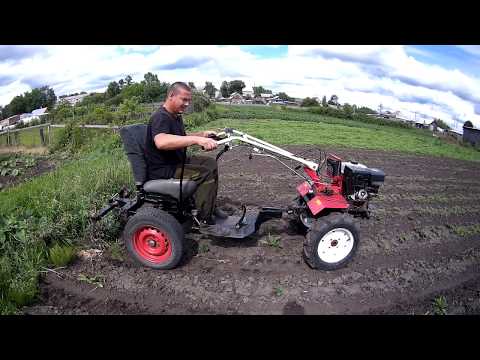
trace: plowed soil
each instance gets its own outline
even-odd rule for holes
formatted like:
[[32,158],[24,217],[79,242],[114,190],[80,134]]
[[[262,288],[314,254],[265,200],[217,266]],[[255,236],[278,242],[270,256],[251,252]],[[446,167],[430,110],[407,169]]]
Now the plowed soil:
[[[296,232],[287,218],[265,222],[257,234],[243,241],[218,239],[195,234],[188,234],[188,251],[179,268],[167,271],[157,271],[142,267],[133,262],[123,248],[123,260],[115,259],[106,250],[100,255],[87,260],[78,259],[68,268],[49,272],[42,277],[39,303],[24,309],[25,314],[436,314],[480,314],[480,163],[379,151],[328,149],[347,160],[356,160],[368,166],[383,169],[387,177],[378,197],[372,201],[373,212],[370,219],[354,218],[360,229],[361,240],[357,254],[345,269],[330,272],[311,270],[301,257],[304,236]],[[225,154],[219,162],[220,175],[219,204],[227,211],[238,213],[242,203],[252,210],[263,206],[286,207],[295,196],[295,188],[302,180],[292,174],[273,159],[255,157],[249,161],[247,149],[235,149]],[[98,283],[78,280],[80,274],[102,280]],[[297,146],[287,148],[297,154],[310,148]],[[268,240],[279,239],[279,246],[270,246]]]

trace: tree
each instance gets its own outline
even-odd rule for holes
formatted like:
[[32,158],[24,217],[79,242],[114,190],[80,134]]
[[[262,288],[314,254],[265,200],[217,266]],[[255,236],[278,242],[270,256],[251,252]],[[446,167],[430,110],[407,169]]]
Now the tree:
[[220,91],[223,98],[228,98],[230,96],[229,89],[229,83],[227,81],[223,81],[220,88]]
[[254,96],[259,96],[263,93],[273,94],[272,93],[272,91],[268,89],[266,89],[261,86],[256,87],[254,86],[253,88]]
[[473,128],[473,124],[472,122],[468,120],[468,121],[465,122],[463,126],[464,127],[468,127]]
[[105,94],[103,93],[91,93],[82,99],[80,105],[85,106],[91,105],[94,104],[103,103],[105,100]]
[[443,129],[450,129],[452,128],[448,125],[442,120],[438,118],[434,119],[437,124],[437,126]]
[[[53,89],[48,87],[45,87],[46,99],[45,106],[49,109],[53,108],[57,100],[57,97]],[[86,94],[86,92],[82,92],[82,94]]]
[[376,112],[373,109],[363,106],[357,109],[358,114],[359,113],[366,114],[373,114]]
[[125,85],[125,81],[122,79],[120,79],[118,83],[120,88],[121,91]]
[[215,97],[216,90],[217,90],[214,85],[210,82],[206,82],[205,84],[205,88],[204,89],[207,95],[212,98]]
[[303,100],[301,104],[302,107],[318,106],[319,105],[318,101],[314,98],[310,98],[308,97],[304,99]]
[[4,109],[3,106],[0,105],[0,120],[3,120],[4,118],[3,113]]
[[26,113],[27,111],[26,103],[25,99],[23,95],[16,95],[12,100],[6,107],[7,109],[7,117],[18,114]]
[[328,104],[334,105],[338,105],[338,96],[336,95],[332,95],[329,101],[328,100]]
[[168,90],[169,84],[160,82],[157,75],[150,72],[144,75],[144,80],[140,83],[144,85],[143,99],[141,99],[145,102],[149,102],[158,101],[165,97]]
[[151,86],[159,83],[158,77],[157,75],[150,72],[149,72],[145,74],[144,73],[144,78],[143,82],[145,82],[145,84]]
[[133,83],[133,84],[125,86],[122,90],[121,95],[122,93],[123,98],[131,98],[136,96],[137,97],[142,98],[144,93],[144,85],[140,83]]
[[106,93],[106,97],[108,98],[112,98],[120,93],[121,91],[119,84],[115,81],[109,83]]
[[353,116],[353,109],[351,105],[347,103],[346,102],[343,106],[343,110],[346,117],[348,118],[352,118]]
[[277,94],[279,98],[280,99],[286,101],[292,101],[294,100],[290,97],[284,92],[281,92]]
[[132,78],[129,74],[125,79],[125,82],[127,86],[131,85],[132,83]]
[[322,101],[322,106],[324,107],[328,107],[327,100],[326,101],[326,96],[323,96]]
[[188,86],[193,90],[196,89],[194,82],[188,82]]
[[235,92],[242,94],[242,91],[244,87],[245,89],[245,84],[243,81],[239,80],[234,80],[230,82],[228,87],[229,95]]
[[124,101],[119,105],[119,112],[124,115],[132,114],[135,113],[139,113],[141,110],[139,102],[140,98],[135,96],[130,98],[122,100]]
[[192,94],[192,101],[191,103],[193,112],[200,112],[207,108],[210,104],[210,99],[202,93],[198,91],[193,91]]

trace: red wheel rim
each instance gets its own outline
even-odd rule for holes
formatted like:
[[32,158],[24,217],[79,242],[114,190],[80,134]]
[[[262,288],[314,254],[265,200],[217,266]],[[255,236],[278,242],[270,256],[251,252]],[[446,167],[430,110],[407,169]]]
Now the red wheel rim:
[[165,262],[170,258],[172,253],[171,242],[166,234],[157,228],[151,227],[142,227],[137,230],[134,235],[133,243],[135,251],[143,258],[151,262],[159,264]]

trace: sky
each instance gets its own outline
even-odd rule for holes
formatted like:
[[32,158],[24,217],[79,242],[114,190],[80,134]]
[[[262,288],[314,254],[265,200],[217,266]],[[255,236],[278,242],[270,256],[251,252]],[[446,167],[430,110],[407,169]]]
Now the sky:
[[190,46],[158,45],[97,45],[93,46],[81,45],[29,46],[0,45],[0,105],[5,106],[16,96],[34,88],[47,85],[53,88],[57,96],[84,91],[89,92],[104,91],[110,81],[116,81],[129,75],[136,81],[141,81],[145,73],[152,72],[158,75],[159,80],[167,82],[181,81],[194,82],[198,89],[210,80],[218,89],[223,81],[244,80],[247,89],[260,85],[275,92],[285,92],[290,96],[299,98],[331,96],[336,93],[340,103],[356,104],[378,110],[380,105],[386,110],[399,111],[401,117],[418,120],[440,118],[459,131],[466,120],[471,120],[475,127],[480,127],[480,45],[424,45],[420,46],[340,45],[266,45],[238,46],[194,45]]

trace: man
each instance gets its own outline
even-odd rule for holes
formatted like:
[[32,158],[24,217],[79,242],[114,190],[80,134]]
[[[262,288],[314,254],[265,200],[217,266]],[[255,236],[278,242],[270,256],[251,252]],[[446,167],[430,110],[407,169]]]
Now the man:
[[[191,88],[183,82],[176,82],[169,87],[164,105],[152,115],[148,128],[146,144],[146,157],[149,180],[158,179],[180,178],[183,158],[187,147],[194,145],[200,145],[206,152],[217,148],[217,142],[207,136],[217,134],[213,131],[208,131],[186,134],[183,122],[182,115],[192,100]],[[221,217],[227,217],[223,212],[215,208],[218,186],[218,170],[216,160],[211,157],[198,155],[185,158],[184,179],[192,179],[199,185],[194,196],[196,207],[199,211],[199,218],[208,224],[214,224],[214,215]]]

